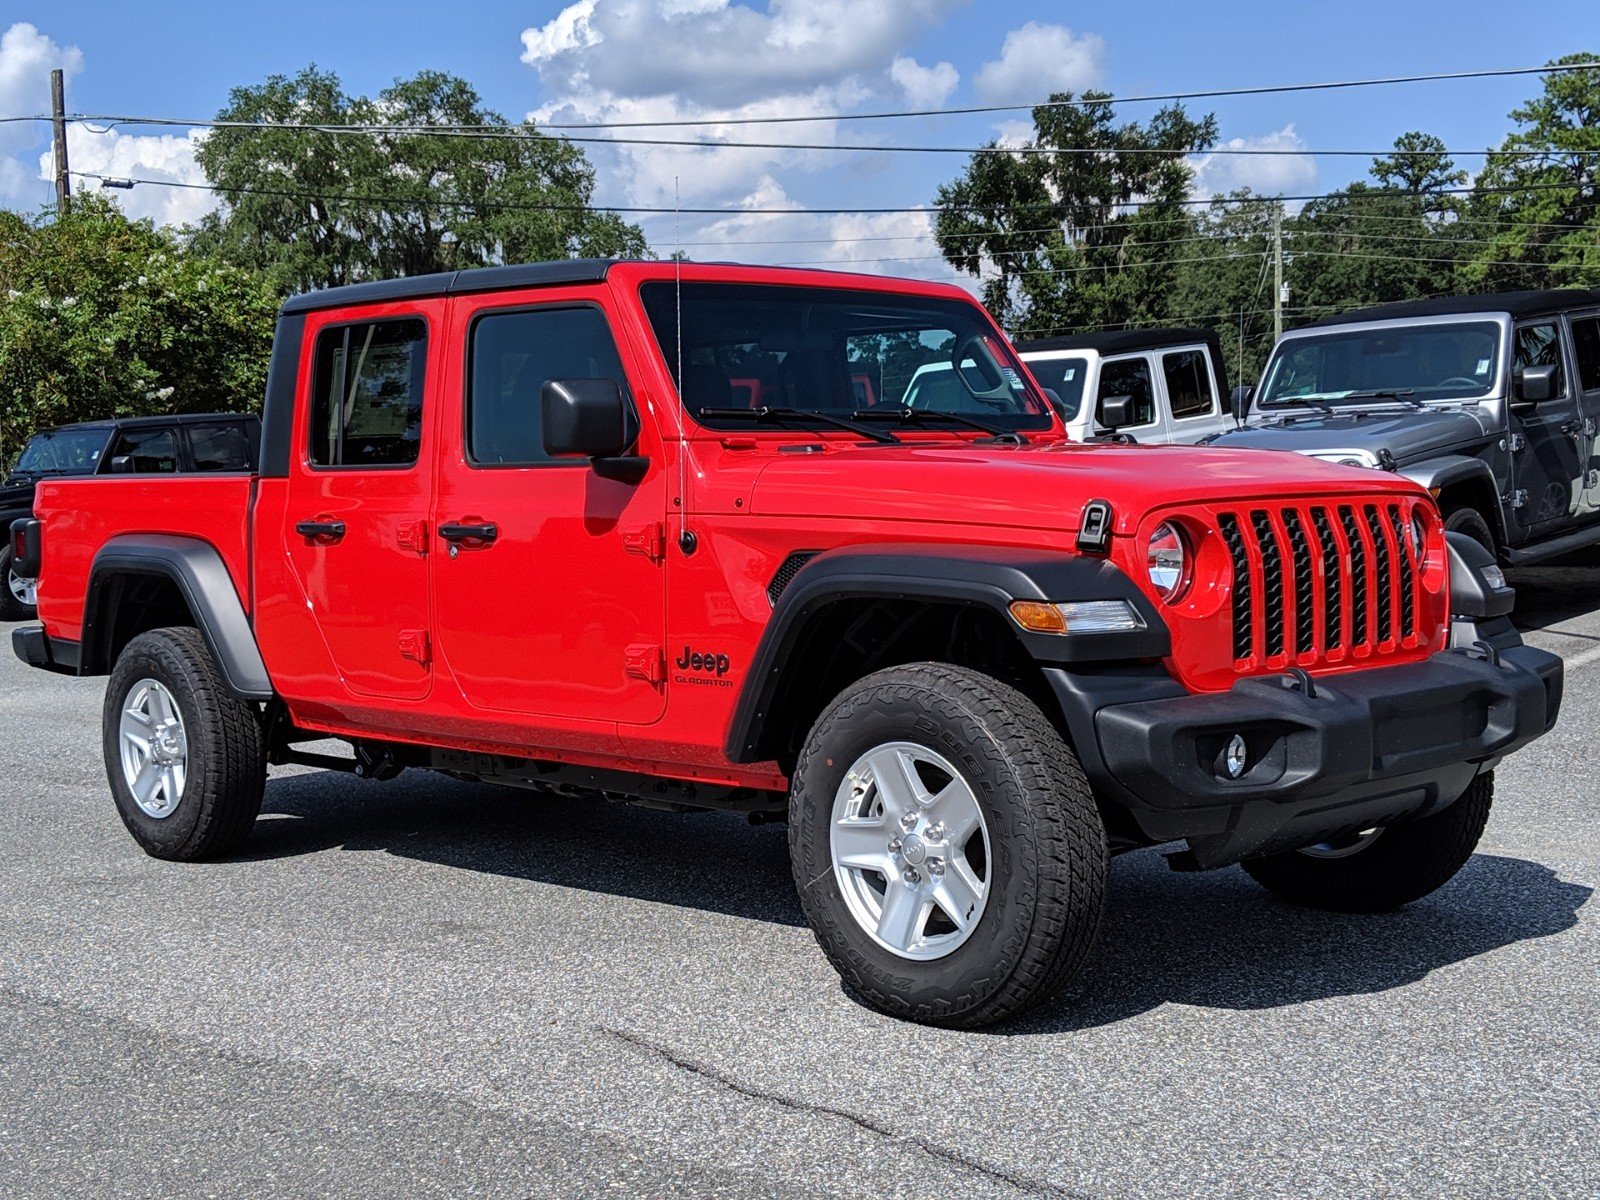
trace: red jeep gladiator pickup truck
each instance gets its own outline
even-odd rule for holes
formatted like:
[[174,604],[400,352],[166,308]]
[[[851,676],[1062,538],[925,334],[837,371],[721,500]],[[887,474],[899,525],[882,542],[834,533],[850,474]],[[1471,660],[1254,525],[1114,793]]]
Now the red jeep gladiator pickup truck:
[[[955,286],[719,264],[567,261],[353,285],[290,299],[279,316],[256,473],[45,480],[12,548],[40,580],[40,625],[14,630],[15,651],[37,667],[109,677],[102,742],[119,815],[149,854],[184,861],[236,850],[258,814],[268,763],[307,762],[380,778],[414,766],[539,790],[787,818],[795,885],[821,947],[858,997],[887,1012],[930,1023],[976,1027],[1036,1004],[1080,969],[1101,917],[1109,853],[1167,842],[1181,870],[1237,864],[1289,901],[1347,910],[1385,909],[1430,893],[1464,865],[1488,818],[1495,763],[1551,728],[1560,705],[1561,661],[1522,644],[1508,617],[1513,596],[1483,550],[1446,534],[1427,492],[1397,476],[1253,451],[1075,443],[987,313]],[[904,402],[908,382],[931,362],[962,381],[925,407]],[[303,748],[328,735],[352,744],[349,761]]]

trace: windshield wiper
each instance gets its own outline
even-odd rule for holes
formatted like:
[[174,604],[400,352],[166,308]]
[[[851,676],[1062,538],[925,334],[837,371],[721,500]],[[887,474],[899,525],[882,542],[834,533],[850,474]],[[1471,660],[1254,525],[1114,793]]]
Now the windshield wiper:
[[1285,397],[1262,402],[1260,408],[1265,409],[1270,407],[1289,406],[1296,406],[1315,407],[1331,415],[1334,411],[1333,407],[1323,397],[1307,395],[1303,396]]
[[747,419],[759,422],[783,421],[800,419],[811,420],[849,431],[880,443],[899,443],[900,439],[889,431],[870,428],[850,419],[818,411],[786,407],[763,406],[759,408],[701,408],[697,410],[699,416],[717,419]]
[[1348,394],[1342,398],[1349,399],[1393,399],[1407,403],[1417,408],[1425,407],[1423,402],[1415,398],[1414,389],[1378,389],[1380,390],[1355,391]]
[[994,437],[1017,437],[1014,432],[994,424],[958,413],[908,408],[881,407],[855,410],[851,416],[856,420],[877,420],[890,419],[907,424],[918,424],[932,421],[956,425],[986,433]]

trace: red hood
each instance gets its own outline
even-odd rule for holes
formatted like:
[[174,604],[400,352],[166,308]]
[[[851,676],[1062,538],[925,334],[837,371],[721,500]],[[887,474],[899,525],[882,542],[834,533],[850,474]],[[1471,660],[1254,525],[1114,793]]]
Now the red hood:
[[1083,504],[1092,499],[1109,500],[1116,516],[1115,532],[1130,535],[1143,517],[1167,505],[1198,502],[1255,501],[1311,496],[1368,495],[1381,492],[1416,494],[1422,489],[1408,480],[1381,471],[1339,466],[1290,452],[1201,447],[1060,443],[1043,446],[1010,447],[969,443],[895,446],[859,446],[830,441],[825,453],[773,456],[759,471],[750,500],[754,515],[817,518],[843,517],[926,522],[930,517],[956,524],[1001,525],[1075,531]]

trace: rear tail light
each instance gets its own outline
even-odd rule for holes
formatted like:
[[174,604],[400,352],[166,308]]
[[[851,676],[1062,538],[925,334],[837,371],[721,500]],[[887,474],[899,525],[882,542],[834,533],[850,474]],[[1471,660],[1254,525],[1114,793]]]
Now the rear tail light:
[[41,524],[36,518],[23,518],[12,522],[10,529],[10,547],[12,554],[12,569],[17,576],[30,579],[38,577],[41,557]]

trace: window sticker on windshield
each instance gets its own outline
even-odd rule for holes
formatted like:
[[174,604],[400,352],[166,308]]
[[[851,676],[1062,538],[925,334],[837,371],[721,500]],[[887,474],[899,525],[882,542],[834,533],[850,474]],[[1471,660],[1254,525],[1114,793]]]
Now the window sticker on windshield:
[[1067,368],[1064,372],[1063,377],[1065,381],[1070,381],[1076,378],[1076,368]]
[[1014,391],[1020,392],[1024,390],[1024,386],[1019,373],[1014,368],[1004,367],[1002,373],[1010,387]]
[[1489,372],[1491,360],[1487,358],[1477,360],[1475,374],[1478,376],[1484,376]]

